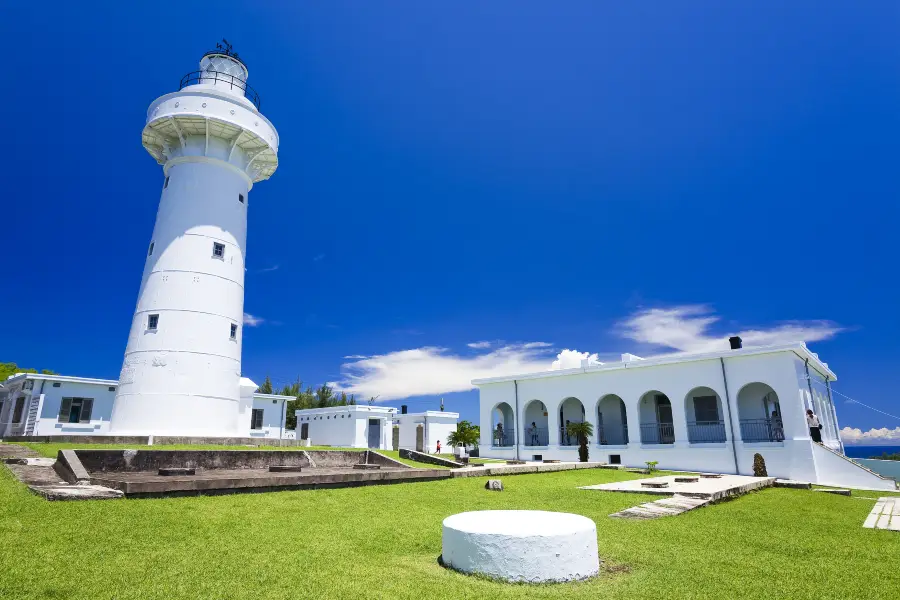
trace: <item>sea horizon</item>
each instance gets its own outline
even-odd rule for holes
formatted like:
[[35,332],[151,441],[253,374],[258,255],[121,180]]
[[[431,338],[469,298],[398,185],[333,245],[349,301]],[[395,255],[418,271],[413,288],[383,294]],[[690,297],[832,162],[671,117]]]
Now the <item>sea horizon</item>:
[[845,444],[844,448],[846,456],[853,458],[879,458],[883,453],[892,454],[896,454],[900,453],[900,445],[849,445]]

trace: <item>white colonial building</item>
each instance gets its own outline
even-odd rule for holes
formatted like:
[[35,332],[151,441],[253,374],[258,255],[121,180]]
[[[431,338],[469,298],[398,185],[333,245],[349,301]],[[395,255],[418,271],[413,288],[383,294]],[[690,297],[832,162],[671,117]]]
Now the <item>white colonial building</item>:
[[297,419],[296,434],[302,445],[328,446],[352,448],[392,449],[392,425],[396,408],[366,405],[347,405],[333,407],[295,410]]
[[454,412],[434,411],[426,411],[418,413],[402,413],[395,416],[395,423],[398,427],[398,448],[420,452],[435,453],[438,440],[441,444],[441,453],[451,454],[453,450],[447,440],[448,436],[456,431],[459,414]]
[[[480,392],[481,456],[530,460],[553,459],[576,461],[578,440],[566,433],[566,423],[591,422],[594,432],[589,448],[591,459],[632,466],[644,466],[647,461],[658,461],[658,467],[665,469],[752,474],[754,453],[763,455],[770,475],[817,483],[893,489],[893,482],[887,482],[844,457],[830,385],[836,374],[802,343],[742,349],[739,338],[732,338],[733,350],[642,359],[626,353],[620,362],[595,364],[583,361],[580,368],[475,380]],[[822,445],[812,442],[805,418],[805,410],[812,409],[822,422]]]
[[[119,381],[66,376],[23,373],[14,375],[0,384],[0,438],[23,436],[97,436],[108,435]],[[242,378],[242,393],[248,394],[244,404],[249,408],[240,416],[240,428],[229,437],[264,438],[282,439],[292,435],[284,429],[287,402],[294,397],[258,393],[254,391],[256,387],[249,379]],[[156,435],[165,435],[164,431],[158,431]]]

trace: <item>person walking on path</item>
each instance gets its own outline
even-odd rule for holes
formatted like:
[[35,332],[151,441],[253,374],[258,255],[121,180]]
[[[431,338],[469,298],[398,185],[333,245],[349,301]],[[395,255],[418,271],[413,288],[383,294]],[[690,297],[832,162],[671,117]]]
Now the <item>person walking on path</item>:
[[818,418],[810,408],[806,412],[806,418],[809,429],[810,435],[813,441],[821,444],[822,442],[821,432],[822,426]]
[[436,445],[436,453],[438,456],[441,452],[441,444],[440,440],[437,440]]

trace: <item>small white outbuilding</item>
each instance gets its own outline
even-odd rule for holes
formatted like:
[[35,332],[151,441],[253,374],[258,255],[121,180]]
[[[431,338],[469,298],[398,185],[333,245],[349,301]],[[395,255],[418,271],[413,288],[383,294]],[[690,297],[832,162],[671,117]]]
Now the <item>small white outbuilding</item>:
[[452,453],[452,449],[447,440],[448,436],[456,431],[459,414],[454,412],[431,411],[424,412],[399,414],[395,416],[395,422],[399,427],[399,449],[413,450],[420,452],[435,453],[437,442],[441,442],[441,453]]
[[353,448],[392,449],[391,433],[394,416],[398,409],[389,407],[364,405],[347,405],[334,407],[296,410],[297,422],[296,435],[301,441],[301,445],[330,446]]

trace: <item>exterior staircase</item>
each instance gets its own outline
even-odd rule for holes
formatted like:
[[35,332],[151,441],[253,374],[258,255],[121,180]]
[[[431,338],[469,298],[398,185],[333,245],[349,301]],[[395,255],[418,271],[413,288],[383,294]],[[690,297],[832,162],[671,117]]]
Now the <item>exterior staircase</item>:
[[818,484],[827,485],[858,487],[894,491],[898,489],[898,483],[893,479],[881,475],[839,452],[818,443],[813,443],[818,479]]
[[28,408],[24,430],[22,435],[29,436],[33,436],[37,427],[37,423],[39,418],[44,396],[40,395],[32,396]]

